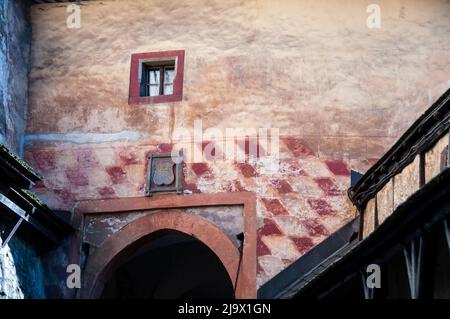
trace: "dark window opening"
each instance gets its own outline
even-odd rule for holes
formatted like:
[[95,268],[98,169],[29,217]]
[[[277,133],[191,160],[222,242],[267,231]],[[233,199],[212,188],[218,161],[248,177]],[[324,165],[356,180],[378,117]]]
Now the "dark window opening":
[[185,53],[182,49],[175,51],[168,51],[156,52],[138,53],[132,54],[131,59],[130,75],[129,98],[129,105],[151,104],[177,102],[182,101],[183,93],[184,59]]
[[140,96],[144,97],[147,96],[163,96],[172,95],[174,90],[175,66],[175,61],[167,61],[165,62],[146,62],[142,63],[142,67],[141,88]]
[[233,283],[225,267],[212,250],[201,241],[189,235],[173,230],[162,230],[150,235],[149,239],[142,239],[148,242],[137,248],[129,258],[125,259],[121,265],[117,266],[106,281],[101,298],[106,299],[228,299],[234,299]]

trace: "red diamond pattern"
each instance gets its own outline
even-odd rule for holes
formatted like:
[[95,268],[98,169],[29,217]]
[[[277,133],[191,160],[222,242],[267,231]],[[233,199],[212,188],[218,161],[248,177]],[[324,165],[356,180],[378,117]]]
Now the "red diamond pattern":
[[[230,162],[186,163],[183,169],[184,173],[183,188],[188,193],[208,193],[246,191],[253,191],[258,197],[257,212],[260,226],[258,232],[257,248],[258,260],[258,285],[262,284],[281,268],[286,267],[319,243],[348,220],[343,200],[349,183],[349,171],[350,163],[341,159],[321,159],[303,139],[289,138],[282,138],[280,147],[281,151],[278,171],[265,175],[264,170],[267,164],[262,157],[246,163],[234,163]],[[147,163],[147,153],[169,153],[173,147],[169,144],[128,144],[111,146],[62,144],[58,146],[42,143],[31,144],[26,148],[25,159],[40,170],[45,177],[45,183],[41,183],[33,190],[54,209],[71,209],[76,201],[90,199],[143,196],[145,191]]]

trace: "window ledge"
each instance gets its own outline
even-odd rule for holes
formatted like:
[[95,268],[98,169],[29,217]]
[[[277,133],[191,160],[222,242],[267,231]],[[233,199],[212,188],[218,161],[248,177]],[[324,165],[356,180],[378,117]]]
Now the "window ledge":
[[[178,50],[176,51],[169,51],[153,52],[132,54],[131,58],[130,79],[129,95],[128,104],[131,105],[138,105],[176,102],[181,101],[183,97],[183,87],[184,65],[185,50]],[[173,95],[146,96],[140,96],[140,86],[139,77],[140,63],[146,60],[150,60],[153,59],[173,59],[176,61],[175,66],[175,75],[173,87]]]

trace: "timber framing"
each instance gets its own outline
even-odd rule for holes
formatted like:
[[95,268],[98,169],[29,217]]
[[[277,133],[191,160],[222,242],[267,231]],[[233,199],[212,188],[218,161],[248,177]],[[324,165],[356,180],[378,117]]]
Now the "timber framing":
[[11,152],[6,146],[0,144],[0,206],[1,217],[5,224],[8,224],[15,220],[15,224],[4,240],[2,240],[2,246],[7,245],[24,221],[30,225],[48,240],[56,243],[73,230],[73,228],[50,209],[33,193],[29,189],[36,183],[42,180],[42,176],[16,155]]
[[450,125],[450,88],[413,124],[381,159],[371,167],[357,183],[349,189],[348,194],[353,203],[362,211],[366,203],[376,195],[391,178],[399,173],[409,164],[413,161],[416,156],[431,148],[440,138],[448,132]]
[[372,233],[365,239],[357,243],[315,277],[310,279],[306,285],[292,289],[279,296],[307,299],[319,296],[326,297],[323,292],[328,292],[342,284],[345,279],[355,273],[355,269],[363,269],[365,265],[372,263],[379,263],[389,259],[396,251],[404,251],[407,266],[404,270],[408,275],[411,293],[411,298],[422,298],[424,293],[421,289],[423,278],[420,270],[424,261],[421,257],[423,246],[419,245],[422,237],[434,232],[444,231],[450,216],[450,185],[448,181],[450,177],[450,168],[447,168],[418,191],[402,204]]

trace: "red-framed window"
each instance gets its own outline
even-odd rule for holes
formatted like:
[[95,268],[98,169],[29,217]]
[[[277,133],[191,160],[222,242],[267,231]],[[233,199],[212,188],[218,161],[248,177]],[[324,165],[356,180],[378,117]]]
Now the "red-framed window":
[[181,101],[183,92],[184,58],[185,54],[184,50],[178,50],[176,51],[169,51],[140,53],[132,54],[131,59],[130,77],[129,98],[129,105],[148,104],[163,103]]

